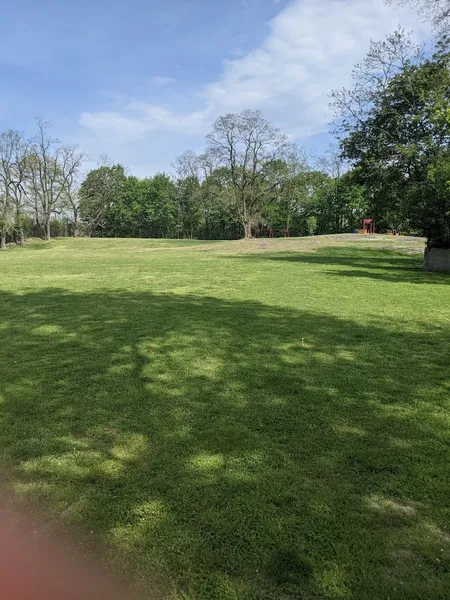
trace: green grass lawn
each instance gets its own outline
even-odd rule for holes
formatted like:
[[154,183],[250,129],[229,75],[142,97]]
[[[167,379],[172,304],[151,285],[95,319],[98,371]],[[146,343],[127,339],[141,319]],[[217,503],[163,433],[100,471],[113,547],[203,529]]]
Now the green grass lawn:
[[420,255],[395,252],[404,242],[381,237],[376,242],[329,239],[209,243],[141,240],[58,240],[0,253],[0,457],[17,501],[40,509],[50,521],[64,524],[106,544],[108,560],[147,583],[155,598],[230,600],[449,599],[450,586],[450,276],[422,272]]

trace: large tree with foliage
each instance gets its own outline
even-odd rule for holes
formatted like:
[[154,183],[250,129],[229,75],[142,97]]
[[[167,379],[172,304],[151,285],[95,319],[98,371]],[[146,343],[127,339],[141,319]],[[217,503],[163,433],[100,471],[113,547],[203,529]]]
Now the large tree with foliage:
[[99,231],[104,230],[107,225],[106,217],[112,206],[121,199],[126,179],[123,165],[118,164],[111,166],[102,166],[89,172],[80,187],[80,215],[86,227],[87,233],[91,235]]
[[289,147],[287,138],[272,124],[265,119],[260,111],[245,110],[239,114],[229,114],[222,116],[214,123],[212,132],[207,136],[209,149],[222,165],[228,169],[230,174],[230,186],[227,190],[230,204],[236,212],[243,227],[244,237],[248,238],[252,236],[252,226],[256,225],[260,219],[263,206],[268,197],[280,184],[279,178],[274,175],[273,164],[284,158]]
[[368,186],[375,213],[385,216],[394,215],[396,220],[427,236],[430,245],[450,247],[450,207],[448,172],[450,133],[450,56],[448,38],[442,38],[432,57],[426,57],[416,50],[402,32],[397,32],[382,43],[373,44],[366,60],[355,69],[355,85],[353,89],[334,93],[334,103],[340,117],[339,128],[343,153],[357,168],[359,180]]

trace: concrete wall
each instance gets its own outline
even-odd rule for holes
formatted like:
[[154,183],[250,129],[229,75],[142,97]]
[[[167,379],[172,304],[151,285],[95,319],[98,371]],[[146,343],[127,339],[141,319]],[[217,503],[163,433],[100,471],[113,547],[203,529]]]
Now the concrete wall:
[[437,271],[450,272],[450,249],[430,248],[432,249],[426,248],[424,258],[424,266],[425,270],[430,271]]

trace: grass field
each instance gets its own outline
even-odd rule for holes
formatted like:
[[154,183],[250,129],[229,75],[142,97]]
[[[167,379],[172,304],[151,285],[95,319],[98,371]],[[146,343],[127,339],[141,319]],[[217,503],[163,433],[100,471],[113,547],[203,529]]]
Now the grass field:
[[347,237],[217,243],[138,240],[58,240],[0,253],[0,457],[16,500],[42,510],[49,522],[72,528],[106,545],[107,559],[147,584],[154,598],[230,600],[449,599],[450,586],[450,276],[422,272],[421,241],[379,237],[374,240]]

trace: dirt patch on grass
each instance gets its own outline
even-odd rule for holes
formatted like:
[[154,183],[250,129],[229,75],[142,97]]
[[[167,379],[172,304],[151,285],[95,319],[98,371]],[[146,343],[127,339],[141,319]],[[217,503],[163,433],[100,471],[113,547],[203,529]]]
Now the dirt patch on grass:
[[329,247],[352,246],[387,249],[409,254],[422,254],[424,250],[425,239],[409,236],[366,235],[350,234],[335,234],[300,238],[282,238],[278,239],[258,238],[232,241],[220,244],[205,244],[191,249],[198,250],[209,250],[219,254],[234,254],[288,252],[313,252],[319,249]]

